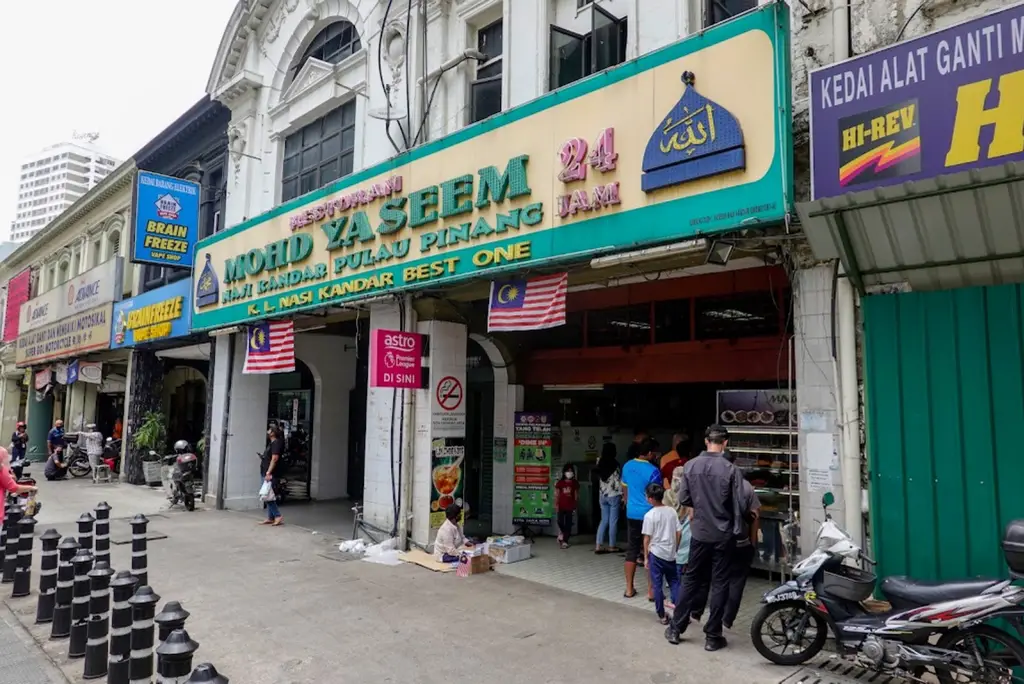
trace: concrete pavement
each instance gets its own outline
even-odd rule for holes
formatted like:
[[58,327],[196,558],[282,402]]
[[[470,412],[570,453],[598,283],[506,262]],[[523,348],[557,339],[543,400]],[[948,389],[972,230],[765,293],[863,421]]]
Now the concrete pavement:
[[[745,634],[734,635],[729,649],[715,654],[705,654],[699,629],[680,647],[665,644],[661,626],[651,614],[495,573],[465,578],[437,574],[409,565],[393,567],[340,559],[331,537],[294,526],[275,528],[257,526],[250,515],[214,511],[166,512],[160,493],[126,485],[92,485],[86,482],[41,483],[43,507],[37,531],[53,527],[74,534],[73,520],[102,499],[114,506],[113,518],[127,518],[141,511],[151,516],[150,532],[167,538],[149,542],[150,585],[166,600],[179,600],[192,614],[186,629],[201,644],[196,662],[210,661],[234,681],[249,684],[295,684],[348,681],[439,683],[487,680],[492,683],[545,682],[549,684],[647,682],[724,682],[774,684],[793,672],[764,663],[754,652]],[[66,661],[66,641],[48,642],[48,628],[29,625],[30,632],[72,681],[80,677],[82,663]],[[25,624],[33,621],[37,598],[10,599],[6,585],[0,593]],[[112,555],[117,570],[130,567],[130,544],[114,545]]]

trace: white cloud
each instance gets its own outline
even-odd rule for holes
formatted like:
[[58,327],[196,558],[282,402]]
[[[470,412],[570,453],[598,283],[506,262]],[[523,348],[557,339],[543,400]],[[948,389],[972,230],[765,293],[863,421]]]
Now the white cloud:
[[73,130],[100,132],[99,147],[121,159],[128,158],[202,97],[217,47],[236,0],[51,0],[42,3],[6,2],[0,28],[0,83],[4,87],[3,141],[0,153],[0,225],[8,226],[14,214],[19,168],[23,158],[50,144],[70,139]]

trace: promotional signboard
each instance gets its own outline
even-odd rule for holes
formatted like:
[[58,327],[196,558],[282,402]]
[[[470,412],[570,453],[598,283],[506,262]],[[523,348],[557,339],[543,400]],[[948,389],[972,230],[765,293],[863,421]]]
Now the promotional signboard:
[[201,241],[196,247],[193,327],[201,331],[408,289],[430,287],[614,251],[783,220],[790,208],[792,185],[788,7],[774,2],[657,51],[547,95],[343,179]]
[[151,343],[188,335],[191,321],[191,283],[187,278],[132,298],[115,303],[113,310],[113,327],[111,339],[111,348],[133,347],[140,344]]
[[407,389],[420,389],[422,385],[422,356],[423,338],[421,334],[379,329],[375,329],[371,331],[370,346],[370,387],[377,387]]
[[814,199],[902,183],[962,171],[1024,160],[1024,137],[1020,134],[1024,117],[1024,4],[1000,10],[974,20],[811,72],[811,104],[812,194]]
[[28,301],[31,287],[31,269],[27,268],[8,281],[7,288],[7,297],[5,306],[4,317],[3,342],[9,343],[15,340],[19,334],[21,306]]
[[112,304],[108,303],[65,319],[19,335],[16,344],[16,365],[20,367],[63,358],[72,357],[90,351],[109,348],[110,338]]
[[547,413],[516,412],[515,416],[514,435],[514,450],[513,523],[519,525],[549,525],[554,517],[554,499],[552,475],[552,415]]
[[199,235],[199,226],[201,186],[194,182],[141,170],[136,175],[134,190],[135,219],[133,232],[131,261],[173,267],[192,268],[194,247]]
[[20,315],[19,336],[94,308],[100,305],[120,299],[122,291],[123,258],[115,257],[61,285],[55,287],[22,305]]
[[[464,437],[451,437],[431,440],[431,478],[432,484],[430,509],[430,527],[437,530],[444,522],[446,508],[454,503],[463,507],[465,442]],[[465,516],[460,516],[460,525]]]

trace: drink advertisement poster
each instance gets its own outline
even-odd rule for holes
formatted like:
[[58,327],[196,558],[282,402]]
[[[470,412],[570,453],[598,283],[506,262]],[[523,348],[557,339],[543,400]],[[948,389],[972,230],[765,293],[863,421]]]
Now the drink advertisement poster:
[[513,523],[519,525],[550,525],[554,515],[554,500],[552,476],[552,416],[548,413],[517,412],[515,416],[514,437],[514,502]]
[[[431,458],[431,474],[432,484],[430,508],[430,529],[439,529],[446,518],[445,509],[453,503],[463,506],[464,478],[465,438],[461,437],[432,439]],[[464,512],[460,517],[459,524],[464,522]]]

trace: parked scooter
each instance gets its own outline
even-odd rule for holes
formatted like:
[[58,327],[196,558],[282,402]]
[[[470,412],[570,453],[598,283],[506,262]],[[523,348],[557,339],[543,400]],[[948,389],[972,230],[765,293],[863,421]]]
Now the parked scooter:
[[[195,486],[199,471],[199,458],[191,451],[190,446],[186,440],[178,440],[173,447],[175,453],[162,457],[163,464],[171,468],[168,498],[172,507],[181,501],[189,512],[195,510]],[[156,452],[150,452],[154,457]]]
[[[85,449],[76,442],[71,446],[68,464],[68,470],[73,477],[80,478],[91,474],[92,466]],[[105,441],[102,459],[104,463],[114,475],[118,475],[121,455],[121,440],[115,440],[109,437]]]
[[[832,519],[827,509],[835,500],[831,492],[824,494],[825,519],[819,529],[815,551],[793,568],[794,579],[763,595],[763,606],[751,625],[751,637],[758,652],[773,663],[790,666],[805,663],[821,651],[831,630],[841,654],[870,670],[916,681],[931,670],[942,684],[965,681],[981,684],[1007,684],[1020,681],[1024,658],[1024,646],[1011,635],[986,623],[999,618],[1015,619],[1024,603],[1024,588],[1012,585],[1010,580],[988,580],[931,584],[896,578],[883,581],[880,588],[894,607],[887,612],[871,613],[862,604],[875,590],[876,575],[850,564],[859,562],[874,563]],[[1002,544],[1013,578],[1024,578],[1024,540],[1024,520],[1010,523]],[[977,646],[980,639],[999,645],[997,653]]]
[[115,475],[120,473],[120,465],[122,445],[122,440],[109,437],[105,439],[104,451],[102,457],[103,461],[111,471]]

